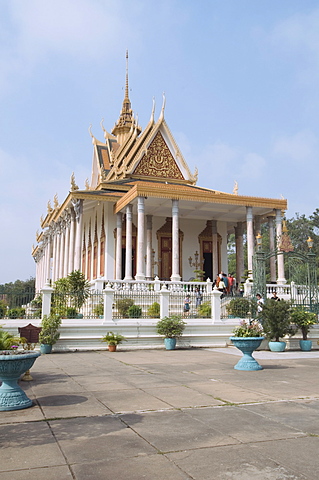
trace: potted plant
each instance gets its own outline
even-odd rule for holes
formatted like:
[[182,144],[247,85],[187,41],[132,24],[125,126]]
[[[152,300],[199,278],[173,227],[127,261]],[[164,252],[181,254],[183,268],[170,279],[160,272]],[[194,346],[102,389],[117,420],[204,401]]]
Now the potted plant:
[[59,315],[55,314],[52,314],[48,316],[44,316],[41,322],[41,331],[39,335],[40,349],[41,353],[51,353],[52,347],[58,340],[60,336],[60,332],[58,330],[61,324],[61,319]]
[[302,351],[310,351],[312,347],[312,341],[308,340],[307,336],[312,325],[317,324],[317,318],[316,314],[305,310],[301,307],[297,307],[292,309],[291,316],[291,321],[297,328],[297,330],[301,330],[302,336],[303,338],[299,340],[299,344]]
[[7,411],[27,408],[31,406],[32,402],[18,384],[18,381],[21,375],[31,368],[34,362],[41,353],[24,350],[18,350],[20,344],[27,340],[16,336],[15,336],[4,330],[0,327],[0,380],[2,384],[0,388],[0,411]]
[[122,335],[118,333],[115,333],[111,331],[109,331],[101,340],[102,342],[106,342],[108,345],[108,349],[113,352],[116,351],[117,345],[121,344],[124,341],[126,341],[126,338]]
[[233,336],[229,338],[235,346],[243,353],[243,356],[234,367],[234,369],[241,370],[250,371],[261,370],[262,368],[260,364],[254,359],[252,355],[253,351],[259,347],[261,343],[264,338],[263,333],[263,328],[260,322],[257,320],[250,321],[246,320],[242,320],[239,325],[233,331]]
[[176,343],[177,338],[181,337],[184,331],[186,324],[181,318],[181,317],[177,315],[173,315],[170,317],[165,317],[157,322],[156,327],[157,333],[160,335],[164,335],[164,342],[166,350],[171,350],[175,349]]
[[279,301],[273,301],[272,299],[268,299],[263,306],[262,311],[260,315],[265,334],[269,341],[269,347],[271,351],[275,351],[277,352],[284,351],[286,346],[286,341],[279,340],[287,335],[293,335],[295,332],[291,325],[290,319],[291,309],[291,303],[283,300]]

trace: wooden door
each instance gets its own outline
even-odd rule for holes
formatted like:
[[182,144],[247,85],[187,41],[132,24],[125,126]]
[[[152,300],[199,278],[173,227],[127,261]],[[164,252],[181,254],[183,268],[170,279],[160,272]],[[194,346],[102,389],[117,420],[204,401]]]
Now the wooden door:
[[163,280],[170,280],[170,278],[172,274],[172,237],[167,236],[167,237],[162,236],[160,240],[161,246],[160,251],[161,249],[160,259],[161,257],[160,268],[161,272],[159,277]]

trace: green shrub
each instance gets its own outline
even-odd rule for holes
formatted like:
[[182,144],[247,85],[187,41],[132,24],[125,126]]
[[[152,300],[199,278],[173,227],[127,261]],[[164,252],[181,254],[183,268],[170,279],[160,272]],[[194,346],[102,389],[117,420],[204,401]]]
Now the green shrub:
[[118,299],[116,302],[116,306],[118,311],[121,318],[128,318],[128,311],[131,306],[134,305],[134,300],[129,298],[125,298],[121,299]]
[[66,318],[72,319],[77,318],[78,313],[76,309],[77,308],[71,307],[67,307],[66,310]]
[[142,315],[142,309],[140,306],[136,305],[131,305],[133,306],[130,306],[127,312],[128,317],[131,318],[140,318]]
[[234,298],[226,305],[226,309],[228,313],[228,315],[232,315],[236,318],[247,318],[251,309],[251,301],[245,298],[240,297],[238,298]]
[[286,335],[293,335],[295,332],[290,323],[291,307],[290,303],[283,300],[279,301],[273,301],[272,299],[268,299],[265,303],[262,310],[261,314],[261,318],[265,334],[268,339],[278,341]]
[[39,335],[39,342],[42,344],[53,345],[59,340],[60,334],[58,330],[61,324],[61,319],[58,315],[52,314],[49,316],[44,316],[41,322],[42,329]]
[[25,309],[20,307],[16,307],[9,310],[7,315],[10,319],[14,319],[23,318],[25,317]]
[[157,302],[155,302],[148,308],[147,313],[150,318],[159,318],[160,316],[160,304]]
[[0,301],[0,318],[4,318],[6,314],[7,310],[7,308],[6,304],[2,301]]
[[175,315],[170,316],[172,317],[165,317],[157,322],[156,328],[158,335],[163,335],[167,338],[177,338],[182,335],[185,328],[186,324],[181,318],[182,317]]
[[307,336],[312,325],[313,325],[317,323],[317,315],[314,313],[307,311],[302,308],[294,308],[291,313],[291,322],[296,325],[297,328],[301,330],[303,338],[303,340],[307,340]]
[[0,350],[6,350],[10,349],[13,345],[19,345],[21,340],[19,336],[15,336],[4,330],[3,330],[1,326],[0,327]]
[[102,302],[98,304],[94,307],[93,312],[97,317],[103,316],[104,314],[104,306]]
[[201,304],[198,309],[198,316],[204,318],[211,318],[211,302],[205,302]]

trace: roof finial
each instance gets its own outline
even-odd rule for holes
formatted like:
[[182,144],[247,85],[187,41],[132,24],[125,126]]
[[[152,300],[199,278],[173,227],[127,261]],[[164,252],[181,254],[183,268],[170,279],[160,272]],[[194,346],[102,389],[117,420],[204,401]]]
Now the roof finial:
[[163,92],[163,102],[161,112],[159,119],[159,120],[163,120],[164,118],[164,113],[166,101],[165,92]]
[[150,122],[154,123],[152,122],[154,122],[155,106],[155,99],[153,96],[153,102],[151,115]]
[[129,99],[129,93],[128,76],[128,50],[126,50],[126,76],[125,93],[125,99]]

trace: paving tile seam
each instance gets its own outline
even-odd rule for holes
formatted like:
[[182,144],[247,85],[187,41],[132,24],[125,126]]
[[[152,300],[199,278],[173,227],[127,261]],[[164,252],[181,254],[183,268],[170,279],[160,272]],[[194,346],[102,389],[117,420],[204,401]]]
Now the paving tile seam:
[[72,469],[67,457],[64,452],[61,446],[59,441],[56,436],[49,422],[46,422],[53,438],[60,452],[63,457],[73,479],[76,480],[76,477],[74,472],[73,469]]
[[191,480],[196,480],[196,477],[191,476],[190,473],[185,470],[173,459],[169,458],[165,453],[166,452],[161,452],[162,455],[172,464],[181,472],[185,475]]
[[122,418],[118,417],[122,424],[136,435],[141,439],[147,444],[154,449],[157,454],[159,454],[162,452],[154,445],[142,435],[130,425]]
[[[123,415],[138,413],[140,414],[161,413],[173,411],[183,411],[203,409],[217,409],[231,407],[242,408],[240,407],[271,404],[288,403],[294,403],[300,400],[318,400],[318,397],[308,397],[306,398],[300,398],[292,399],[263,401],[234,403],[229,402],[221,405],[203,405],[184,407],[175,407],[173,406],[166,409],[149,409],[127,410],[119,412],[114,412],[108,407],[113,413],[109,413],[90,415],[79,415],[63,417],[45,417],[44,413],[42,412],[44,418],[27,420],[21,422],[21,420],[13,421],[8,420],[8,422],[0,424],[0,427],[18,424],[25,424],[55,421],[85,418],[110,417],[116,417]],[[305,405],[301,404],[305,408],[312,408]]]
[[[56,463],[58,464],[47,466],[32,467],[24,468],[17,468],[6,470],[2,470],[0,467],[0,473],[7,473],[14,472],[12,473],[19,472],[36,472],[37,470],[41,470],[48,469],[48,470],[52,468],[64,467],[67,466],[63,463]],[[73,478],[76,480],[76,477],[71,477]]]

